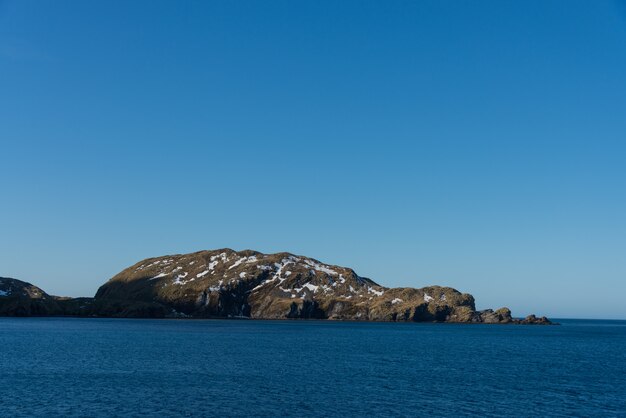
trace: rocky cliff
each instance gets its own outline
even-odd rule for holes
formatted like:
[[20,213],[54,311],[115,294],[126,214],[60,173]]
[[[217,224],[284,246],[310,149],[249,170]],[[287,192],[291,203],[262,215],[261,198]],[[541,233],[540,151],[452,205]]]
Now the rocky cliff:
[[522,321],[513,319],[508,309],[476,311],[473,296],[448,287],[432,286],[421,288],[387,288],[357,274],[351,269],[322,263],[314,259],[289,253],[265,254],[249,250],[237,252],[230,249],[222,249],[146,259],[124,270],[112,278],[99,289],[91,308],[94,314],[110,316],[230,318],[257,318],[262,319],[307,318],[345,320],[443,322],[512,323],[550,323],[546,318],[529,317]]

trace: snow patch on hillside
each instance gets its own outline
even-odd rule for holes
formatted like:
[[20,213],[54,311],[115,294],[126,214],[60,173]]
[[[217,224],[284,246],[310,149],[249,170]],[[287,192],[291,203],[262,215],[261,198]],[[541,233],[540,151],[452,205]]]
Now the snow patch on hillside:
[[158,279],[164,277],[168,275],[167,273],[162,273],[158,274],[158,275],[148,279],[149,280],[153,280]]
[[229,260],[226,253],[224,252],[217,255],[211,256],[210,259],[211,262],[220,260],[225,263],[225,262]]
[[304,261],[307,265],[311,266],[314,270],[325,273],[329,275],[335,276],[340,274],[336,271],[331,269],[330,266],[315,262],[314,261],[309,259],[305,259]]
[[179,285],[183,285],[187,283],[195,280],[195,278],[192,278],[188,280],[182,280],[188,276],[188,272],[183,272],[183,274],[178,274],[173,282],[173,284]]
[[242,257],[240,258],[228,268],[230,270],[237,267],[242,264],[245,263],[252,263],[258,260],[256,256],[251,256],[249,257]]
[[378,291],[370,286],[368,286],[367,291],[369,293],[375,294],[377,296],[382,296],[384,293],[384,291]]

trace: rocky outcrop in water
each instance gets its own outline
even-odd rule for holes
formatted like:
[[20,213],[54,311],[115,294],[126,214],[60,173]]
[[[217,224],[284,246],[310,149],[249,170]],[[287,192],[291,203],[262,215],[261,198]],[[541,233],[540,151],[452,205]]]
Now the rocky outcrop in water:
[[64,298],[49,295],[34,285],[11,278],[0,278],[0,316],[89,316],[112,317],[176,318],[309,319],[481,323],[551,324],[547,318],[532,315],[522,320],[513,318],[509,309],[476,311],[473,296],[449,287],[431,286],[420,288],[388,288],[357,274],[350,268],[324,264],[314,259],[289,253],[265,254],[249,250],[237,252],[229,249],[222,249],[146,259],[120,272],[99,288],[94,298]]
[[150,315],[213,318],[239,318],[282,319],[287,318],[348,320],[491,323],[544,323],[540,320],[515,320],[508,309],[476,311],[473,296],[448,287],[432,286],[421,288],[387,288],[357,274],[351,269],[322,263],[314,259],[288,253],[264,254],[250,250],[238,252],[227,249],[145,259],[120,272],[101,287],[95,297],[95,304],[110,307],[109,314],[123,316],[144,316],[148,310]]

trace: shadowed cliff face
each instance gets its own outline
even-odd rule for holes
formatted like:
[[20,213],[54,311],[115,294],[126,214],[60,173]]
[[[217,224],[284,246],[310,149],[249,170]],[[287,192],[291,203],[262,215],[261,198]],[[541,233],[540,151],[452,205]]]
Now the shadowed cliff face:
[[120,272],[99,289],[95,298],[95,304],[106,305],[113,303],[126,307],[128,316],[133,316],[133,303],[148,304],[165,316],[218,317],[235,317],[271,319],[300,318],[389,321],[450,322],[478,322],[505,323],[514,322],[508,309],[504,308],[497,311],[475,311],[474,298],[449,287],[431,286],[419,289],[409,288],[386,288],[369,279],[357,275],[352,269],[324,264],[314,259],[287,253],[265,254],[249,250],[238,252],[227,249],[146,259]]
[[49,295],[41,289],[29,283],[11,278],[0,277],[0,316],[39,316],[54,315],[60,310],[54,298]]

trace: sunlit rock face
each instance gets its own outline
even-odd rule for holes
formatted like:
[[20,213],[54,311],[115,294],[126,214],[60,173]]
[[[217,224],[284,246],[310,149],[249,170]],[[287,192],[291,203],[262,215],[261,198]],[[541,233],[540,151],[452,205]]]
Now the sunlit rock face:
[[[387,288],[357,274],[350,268],[324,264],[312,258],[287,253],[267,254],[249,250],[237,252],[230,248],[146,259],[120,272],[100,288],[96,295],[96,303],[117,301],[120,306],[127,306],[131,303],[154,304],[154,310],[165,316],[218,317],[231,317],[273,319],[298,318],[375,321],[474,322],[507,323],[514,322],[508,309],[476,312],[473,297],[448,287],[432,286],[421,288]],[[126,307],[128,315],[140,314],[146,309],[146,305],[138,312]]]
[[32,284],[9,278],[0,278],[0,316],[77,316],[164,318],[237,318],[260,319],[319,319],[365,321],[393,321],[519,324],[551,324],[547,318],[531,315],[522,320],[513,318],[509,309],[476,311],[473,296],[448,287],[434,286],[419,288],[388,288],[359,275],[349,268],[326,264],[311,258],[288,253],[266,254],[249,250],[239,252],[229,249],[222,249],[151,258],[141,261],[117,274],[98,289],[95,298],[67,298],[52,296]]

